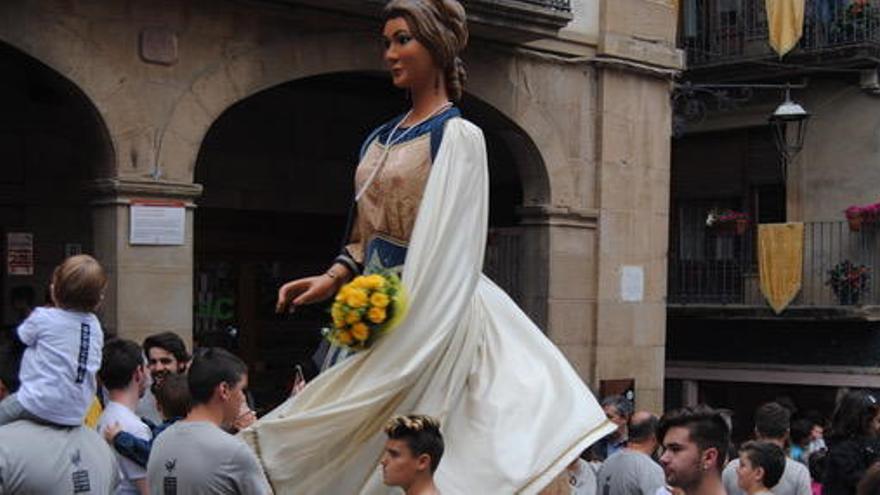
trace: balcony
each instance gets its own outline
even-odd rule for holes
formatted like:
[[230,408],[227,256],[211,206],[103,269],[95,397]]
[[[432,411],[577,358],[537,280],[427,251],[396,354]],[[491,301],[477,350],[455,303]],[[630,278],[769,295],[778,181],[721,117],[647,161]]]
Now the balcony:
[[[573,20],[571,0],[461,0],[468,13],[469,24],[474,33],[502,39],[509,42],[521,42],[556,35],[560,29]],[[378,18],[387,0],[335,0],[331,2],[324,0],[258,0],[264,3],[289,6],[308,5],[324,11],[344,13],[357,17],[372,19]]]
[[[756,247],[756,233],[753,228],[740,235],[728,233],[716,233],[709,228],[675,233],[671,239],[668,272],[668,303],[671,315],[683,317],[740,318],[777,318],[766,303],[760,291]],[[880,264],[880,229],[875,224],[856,232],[851,231],[846,222],[814,222],[805,224],[802,283],[801,291],[791,305],[779,317],[787,318],[864,320],[880,320],[880,286],[876,279],[876,271]],[[841,290],[836,293],[828,283],[830,270],[845,260],[866,267],[869,275],[862,291]]]
[[679,46],[686,51],[688,70],[699,73],[711,72],[713,68],[723,67],[728,80],[760,73],[764,75],[785,75],[804,70],[803,64],[809,64],[811,69],[819,67],[874,67],[880,60],[880,0],[806,0],[803,36],[798,46],[781,60],[769,46],[768,26],[764,0],[683,0],[679,33]]

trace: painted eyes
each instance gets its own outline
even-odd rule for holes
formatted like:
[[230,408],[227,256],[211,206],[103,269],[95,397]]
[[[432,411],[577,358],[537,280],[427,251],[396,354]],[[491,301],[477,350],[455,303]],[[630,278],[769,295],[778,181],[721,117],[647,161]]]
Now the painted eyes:
[[[393,42],[398,45],[402,46],[407,44],[413,39],[413,35],[405,34],[401,33],[394,36],[393,38]],[[383,45],[385,49],[391,48],[392,41],[386,38],[383,38]]]

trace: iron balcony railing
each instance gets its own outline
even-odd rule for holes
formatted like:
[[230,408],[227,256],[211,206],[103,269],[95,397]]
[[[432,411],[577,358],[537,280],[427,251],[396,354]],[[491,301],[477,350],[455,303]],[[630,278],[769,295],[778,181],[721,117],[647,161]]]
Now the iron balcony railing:
[[[710,228],[683,233],[677,232],[671,245],[668,272],[668,304],[737,305],[762,306],[766,304],[760,290],[755,229],[751,227],[741,235],[731,232],[718,232]],[[880,266],[880,228],[875,225],[863,226],[862,231],[851,231],[846,222],[813,222],[805,224],[803,252],[802,288],[791,307],[823,307],[873,305],[880,305],[880,285],[877,281],[877,271]],[[835,289],[831,284],[832,272],[836,267],[838,274],[851,276]]]
[[524,3],[531,4],[541,7],[562,12],[571,12],[571,7],[570,0],[519,0]]
[[[681,0],[681,28],[679,32],[680,47],[686,51],[688,68],[752,60],[771,59],[777,55],[770,48],[765,0]],[[847,48],[866,47],[877,49],[880,45],[880,0],[806,0],[803,36],[793,54],[803,54],[834,51],[845,53]]]

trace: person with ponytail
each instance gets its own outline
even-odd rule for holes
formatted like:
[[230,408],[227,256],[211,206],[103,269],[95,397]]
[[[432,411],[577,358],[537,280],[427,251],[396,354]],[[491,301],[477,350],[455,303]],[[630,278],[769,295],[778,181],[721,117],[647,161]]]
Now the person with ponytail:
[[465,8],[456,0],[391,0],[383,13],[384,57],[394,85],[408,91],[412,105],[409,111],[376,128],[364,141],[355,175],[355,202],[346,245],[323,274],[292,281],[279,288],[278,311],[331,299],[342,285],[358,275],[392,270],[400,274],[409,299],[407,312],[397,327],[364,351],[332,347],[325,362],[325,370],[296,395],[240,433],[257,453],[276,493],[317,494],[389,494],[378,468],[384,442],[383,425],[394,415],[425,414],[439,419],[447,448],[433,479],[443,495],[486,493],[539,493],[590,445],[615,428],[565,357],[498,286],[481,274],[488,226],[489,186],[486,147],[481,129],[463,118],[455,103],[461,98],[467,75],[460,55],[469,41]]

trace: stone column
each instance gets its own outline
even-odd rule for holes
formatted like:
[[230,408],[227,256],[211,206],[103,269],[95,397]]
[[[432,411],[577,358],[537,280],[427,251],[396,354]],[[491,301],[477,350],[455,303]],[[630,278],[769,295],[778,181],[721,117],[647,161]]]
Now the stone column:
[[[161,331],[172,331],[180,335],[190,346],[192,341],[193,307],[193,199],[201,194],[201,186],[193,184],[164,183],[118,179],[100,179],[91,185],[96,197],[92,202],[95,254],[109,274],[109,284],[100,316],[106,335],[116,335],[141,343],[146,336]],[[129,244],[129,208],[133,199],[166,200],[182,201],[186,208],[186,227],[184,245],[154,246],[133,245]]]
[[599,141],[598,162],[600,219],[599,223],[596,362],[598,379],[635,379],[636,408],[661,412],[663,408],[663,384],[665,353],[667,258],[670,173],[670,137],[671,129],[670,86],[669,81],[624,69],[607,67],[599,73]]
[[[536,304],[541,300],[540,293],[544,287],[543,306],[544,322],[538,322],[571,363],[586,383],[595,386],[595,351],[596,259],[595,254],[596,214],[595,210],[575,210],[568,208],[536,206],[521,208],[522,221],[528,240],[524,243],[528,248],[524,257],[530,264],[524,264],[524,275],[523,286],[529,289],[526,300]],[[538,312],[539,308],[528,307],[527,311]]]

